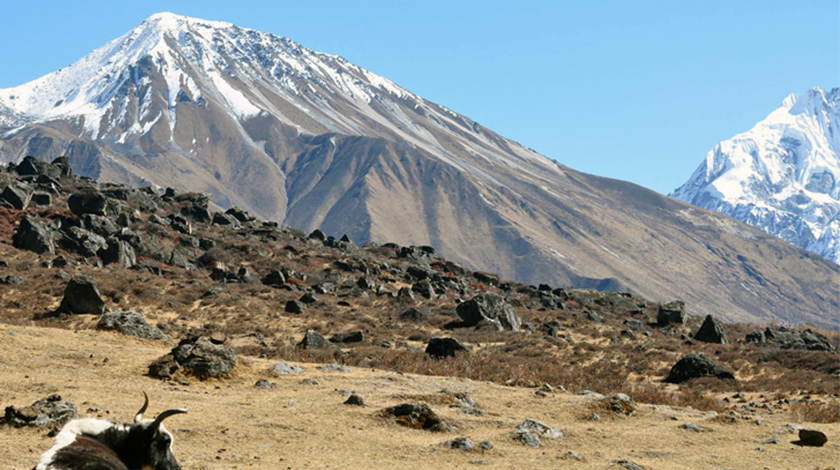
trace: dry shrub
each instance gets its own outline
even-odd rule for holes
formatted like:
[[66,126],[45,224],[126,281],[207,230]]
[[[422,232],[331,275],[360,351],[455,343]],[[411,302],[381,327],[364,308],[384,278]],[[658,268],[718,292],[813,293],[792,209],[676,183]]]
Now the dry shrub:
[[835,423],[840,422],[840,400],[836,399],[832,399],[828,402],[812,401],[794,403],[790,408],[790,412],[793,417],[801,421],[816,423]]
[[662,386],[654,386],[649,385],[634,387],[625,392],[629,395],[637,402],[641,403],[665,405],[676,407],[685,407],[690,406],[695,409],[703,411],[715,411],[719,413],[723,412],[727,409],[722,403],[712,396],[696,390],[683,390],[671,391]]

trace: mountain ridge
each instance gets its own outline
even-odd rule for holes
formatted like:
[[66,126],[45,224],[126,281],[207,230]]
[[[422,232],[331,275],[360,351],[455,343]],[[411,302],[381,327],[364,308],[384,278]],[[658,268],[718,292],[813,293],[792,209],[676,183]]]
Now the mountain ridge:
[[[68,95],[51,95],[28,108],[18,103],[11,125],[0,131],[0,159],[7,163],[31,155],[47,160],[66,155],[76,172],[101,180],[209,193],[218,207],[238,206],[264,219],[273,220],[308,231],[319,228],[330,234],[347,234],[357,243],[393,241],[401,245],[434,245],[447,259],[532,284],[605,286],[663,300],[683,298],[701,314],[711,313],[733,321],[824,321],[840,309],[834,290],[840,271],[836,265],[824,263],[732,219],[698,209],[631,184],[580,173],[501,136],[466,117],[421,98],[337,56],[313,52],[285,38],[233,26],[165,14],[153,17],[122,37],[93,52],[89,57],[110,57],[111,64],[83,81],[91,85]],[[79,102],[80,109],[95,108],[96,127],[88,127],[92,118],[51,108],[39,118],[30,110],[43,109],[55,98],[66,111],[80,95],[102,98]],[[136,45],[159,32],[166,50],[157,56],[108,56],[107,50],[153,49],[162,43]],[[0,106],[14,94],[23,102],[23,86],[0,91]],[[249,114],[249,104],[261,110]]]
[[824,91],[815,87],[804,94],[790,94],[777,109],[751,129],[717,145],[708,153],[705,160],[685,184],[673,192],[672,197],[712,210],[727,214],[835,262],[840,262],[840,146],[840,88]]

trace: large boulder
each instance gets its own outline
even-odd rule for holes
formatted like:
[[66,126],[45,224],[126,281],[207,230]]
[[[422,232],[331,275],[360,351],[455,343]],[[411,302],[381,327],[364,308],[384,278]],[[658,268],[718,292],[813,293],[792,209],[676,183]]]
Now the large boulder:
[[78,411],[77,407],[74,403],[64,400],[58,395],[52,395],[48,397],[37,401],[31,405],[21,408],[17,408],[13,406],[5,407],[5,424],[15,427],[33,426],[42,427],[48,426],[56,428],[77,417]]
[[55,250],[54,237],[54,233],[51,227],[34,214],[25,214],[21,220],[19,225],[12,238],[13,246],[17,248],[32,251],[36,253],[47,253],[54,254]]
[[106,215],[107,200],[104,194],[94,188],[86,187],[72,194],[68,199],[68,206],[73,213],[78,216],[82,216],[86,214],[101,215]]
[[141,314],[131,311],[113,311],[103,314],[98,323],[97,328],[104,330],[115,330],[127,335],[152,340],[169,340],[166,335],[146,321]]
[[519,316],[501,295],[493,293],[478,294],[470,300],[459,304],[456,311],[463,321],[465,326],[475,326],[481,324],[489,324],[493,325],[500,330],[506,329],[519,332],[522,322]]
[[105,309],[105,304],[98,290],[97,284],[94,278],[81,274],[77,274],[72,277],[65,288],[64,297],[58,309],[59,313],[82,314],[102,314]]
[[696,340],[708,343],[727,344],[729,343],[722,324],[715,319],[712,315],[707,315],[699,330],[695,333],[694,338]]
[[702,353],[693,353],[685,356],[678,361],[671,369],[668,376],[665,381],[669,383],[681,383],[691,379],[709,376],[716,377],[722,379],[734,379],[734,375],[732,371],[714,361],[709,357]]

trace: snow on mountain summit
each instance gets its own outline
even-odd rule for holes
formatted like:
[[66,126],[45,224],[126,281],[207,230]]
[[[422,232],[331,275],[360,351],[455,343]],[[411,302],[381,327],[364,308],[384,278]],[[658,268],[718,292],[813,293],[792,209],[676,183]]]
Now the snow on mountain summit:
[[695,205],[725,213],[836,262],[840,262],[840,88],[825,91],[815,88],[805,93],[789,95],[779,107],[750,130],[720,143],[708,153],[705,160],[686,183],[675,191],[672,196]]

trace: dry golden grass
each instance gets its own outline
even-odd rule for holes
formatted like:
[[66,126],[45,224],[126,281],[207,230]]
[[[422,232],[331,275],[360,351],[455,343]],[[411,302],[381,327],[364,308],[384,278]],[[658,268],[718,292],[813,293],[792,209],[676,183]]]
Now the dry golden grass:
[[[78,404],[82,415],[129,420],[139,406],[143,389],[151,396],[150,414],[171,407],[188,406],[189,414],[171,418],[166,425],[176,434],[175,450],[184,470],[247,469],[375,468],[412,469],[471,468],[520,468],[566,467],[599,469],[616,468],[615,459],[629,459],[649,469],[748,468],[822,469],[836,466],[840,455],[840,423],[806,425],[826,432],[829,443],[820,449],[791,445],[798,437],[784,429],[798,418],[782,411],[723,422],[706,413],[681,407],[642,405],[635,417],[603,415],[600,421],[589,421],[592,398],[554,391],[541,399],[532,390],[465,379],[405,374],[354,367],[350,374],[325,373],[315,363],[300,364],[306,372],[295,377],[272,377],[269,371],[275,361],[243,357],[230,379],[177,385],[145,377],[147,364],[170,349],[161,343],[136,340],[113,333],[0,324],[0,405],[24,406],[55,392]],[[402,402],[401,396],[426,401],[448,422],[458,426],[458,432],[438,434],[398,427],[377,417],[378,410]],[[18,429],[1,426],[0,447],[4,469],[29,470],[52,442],[45,429]],[[567,435],[556,440],[543,439],[544,447],[534,450],[516,443],[508,435],[525,418],[533,418],[563,429]],[[443,388],[469,394],[487,414],[483,416],[466,416],[437,398]],[[448,450],[442,444],[455,436],[467,436],[475,443],[489,438],[496,446],[486,453]],[[361,394],[369,405],[363,408],[343,405],[345,389]],[[678,427],[689,421],[710,431],[696,434]],[[276,383],[270,390],[256,389],[253,384],[262,377]],[[585,456],[584,463],[567,459],[570,449]],[[764,439],[780,436],[781,444],[763,444]],[[317,379],[319,386],[300,382],[304,378]]]

